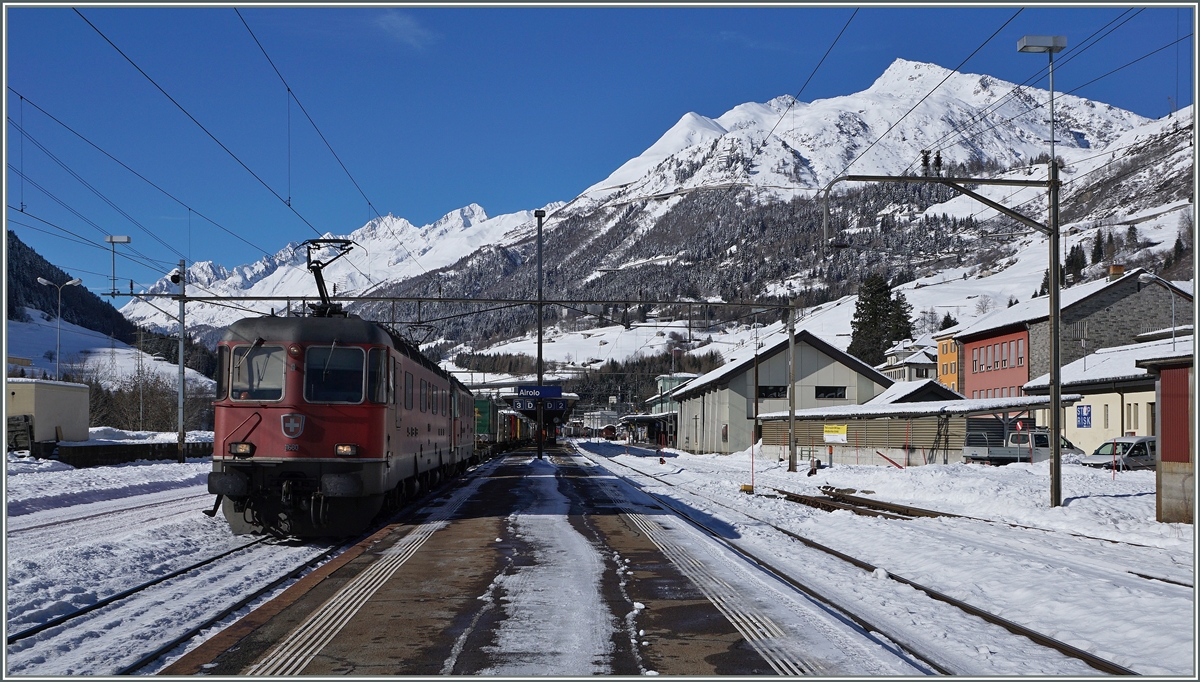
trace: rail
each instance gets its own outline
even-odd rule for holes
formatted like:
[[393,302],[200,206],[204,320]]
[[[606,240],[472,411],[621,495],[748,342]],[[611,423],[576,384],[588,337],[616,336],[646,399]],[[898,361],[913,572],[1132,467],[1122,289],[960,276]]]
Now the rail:
[[[886,577],[920,591],[934,599],[950,605],[1034,642],[1081,661],[1102,672],[1121,675],[1138,675],[1134,671],[957,599],[888,571]],[[791,578],[756,555],[721,536],[719,531],[709,527],[663,497],[644,490],[646,494],[719,541],[768,570],[777,577],[843,612],[857,623],[866,627],[865,621],[842,605]],[[867,572],[875,572],[878,567],[838,551],[737,508],[727,505],[717,499],[688,490],[692,494],[744,516],[793,538],[808,547],[821,551],[851,564]],[[920,655],[915,646],[905,643],[904,639],[870,625],[871,630],[880,632],[902,646],[911,654],[944,674],[955,674],[932,662],[929,655]],[[609,458],[597,455],[607,461],[672,487],[680,487],[654,475]]]

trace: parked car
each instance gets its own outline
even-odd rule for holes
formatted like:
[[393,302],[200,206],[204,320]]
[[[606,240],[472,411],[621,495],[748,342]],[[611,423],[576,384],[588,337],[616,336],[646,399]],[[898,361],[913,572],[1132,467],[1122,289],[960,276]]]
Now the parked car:
[[1081,463],[1087,466],[1111,469],[1114,465],[1119,469],[1154,469],[1156,465],[1156,438],[1149,436],[1126,436],[1112,439],[1103,443],[1090,455],[1082,458]]
[[[965,439],[965,444],[963,449],[964,461],[968,463],[981,463],[1000,465],[1016,462],[1039,462],[1046,461],[1051,457],[1049,431],[1040,429],[1033,432],[1033,443],[1031,448],[1029,431],[1015,431],[1009,433],[1004,445],[999,444],[991,445],[987,434],[980,432],[967,432]],[[1060,436],[1060,453],[1084,455],[1084,451],[1075,447],[1069,440]]]

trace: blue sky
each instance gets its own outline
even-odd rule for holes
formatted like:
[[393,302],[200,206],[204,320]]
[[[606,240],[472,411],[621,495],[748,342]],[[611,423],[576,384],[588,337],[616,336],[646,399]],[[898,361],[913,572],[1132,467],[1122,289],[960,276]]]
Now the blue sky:
[[[380,6],[357,8],[243,8],[241,14],[374,207],[423,225],[473,201],[493,216],[570,199],[646,148],[690,110],[713,118],[744,102],[797,93],[853,12],[853,7],[421,8]],[[160,262],[158,271],[118,260],[118,279],[147,285],[179,259],[213,260],[230,268],[256,259],[317,232],[349,233],[373,216],[366,202],[294,103],[290,107],[284,86],[231,6],[200,8],[80,8],[89,20],[281,197],[290,198],[295,214],[188,118],[69,7],[10,7],[6,7],[7,205],[25,205],[26,214],[6,208],[9,229],[94,290],[108,289],[109,254],[67,240],[32,215],[102,244],[103,233],[132,235],[136,251]],[[961,69],[1020,83],[1045,66],[1045,57],[1015,52],[1022,34],[1064,34],[1075,47],[1128,8],[1031,8],[1024,9],[988,43],[984,44],[1019,8],[862,8],[800,97],[805,101],[857,92],[869,86],[896,57],[954,67],[984,45]],[[1073,93],[1155,118],[1193,102],[1193,40],[1188,39]],[[1056,91],[1069,91],[1193,32],[1193,9],[1159,6],[1141,10],[1094,46],[1056,68]],[[36,110],[43,109],[240,239],[227,234],[156,191]],[[34,140],[141,225],[137,226],[47,156]]]

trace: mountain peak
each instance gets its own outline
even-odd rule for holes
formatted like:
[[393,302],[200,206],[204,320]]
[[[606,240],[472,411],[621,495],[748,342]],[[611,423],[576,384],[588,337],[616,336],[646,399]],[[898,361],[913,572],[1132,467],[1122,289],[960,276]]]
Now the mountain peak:
[[914,83],[923,85],[924,81],[932,80],[934,84],[944,79],[950,70],[935,64],[908,60],[901,58],[896,58],[872,85],[868,90],[874,90],[878,88],[894,89],[908,83]]

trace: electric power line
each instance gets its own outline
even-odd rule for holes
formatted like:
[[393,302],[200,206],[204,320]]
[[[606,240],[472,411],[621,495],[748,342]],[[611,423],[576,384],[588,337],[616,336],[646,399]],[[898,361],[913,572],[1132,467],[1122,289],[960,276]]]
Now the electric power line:
[[[1074,47],[1067,50],[1065,57],[1058,62],[1060,67],[1092,47],[1104,38],[1139,14],[1143,10],[1139,10],[1099,38],[1095,37],[1133,9],[1126,9],[1107,24],[1098,29]],[[984,120],[987,116],[996,111],[1007,102],[1015,100],[1025,89],[1026,85],[1042,76],[1049,68],[1048,64],[1039,69],[1031,76],[968,120],[965,126],[969,127]],[[933,143],[929,148],[940,151],[952,145],[945,140],[957,134],[964,137],[963,141],[971,139],[977,135],[966,136],[965,132],[955,130],[947,133]],[[917,162],[914,160],[905,171],[912,167]],[[1029,108],[1026,112],[1031,112],[1034,108]],[[985,132],[992,128],[988,128],[979,133]]]
[[940,82],[918,101],[903,115],[893,123],[890,127],[846,165],[835,177],[841,176],[855,163],[862,158],[879,142],[885,137],[921,104],[945,83],[950,77],[959,72],[961,68],[993,39],[1022,12],[1024,8],[1019,8],[1008,20],[981,44],[956,67],[949,72]]
[[35,138],[19,127],[10,117],[9,122],[13,125],[39,149],[64,170],[108,205],[164,247],[171,251],[181,258],[185,258],[183,254],[168,244],[154,233],[118,206],[104,194],[89,183],[69,166],[50,151]]
[[[298,98],[282,74],[237,8],[235,6],[234,10],[254,41],[285,87],[289,98],[288,123],[289,146],[288,150],[289,166],[289,199],[290,195],[290,104],[293,99],[352,183],[366,202],[369,208],[381,220],[382,216],[367,196],[362,188],[352,175]],[[390,225],[387,227],[396,241],[418,267],[428,275],[428,271],[407,248],[396,234]]]
[[283,203],[319,237],[323,234],[305,218],[212,133],[205,127],[152,78],[76,8],[72,8],[90,27],[128,62],[171,102],[251,175],[273,195]]
[[22,95],[10,86],[7,86],[9,90],[20,97],[22,102],[27,102],[44,115],[125,169],[183,207],[230,235],[269,257],[270,253],[245,239],[240,235],[218,223],[176,197],[97,145],[89,139]]

